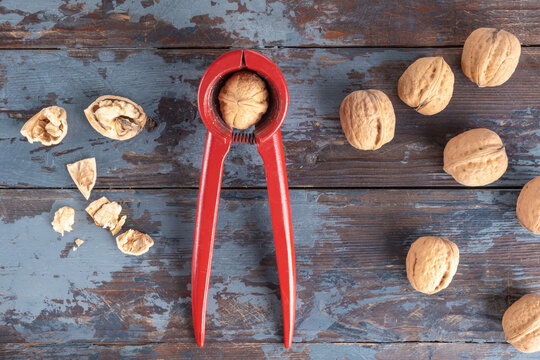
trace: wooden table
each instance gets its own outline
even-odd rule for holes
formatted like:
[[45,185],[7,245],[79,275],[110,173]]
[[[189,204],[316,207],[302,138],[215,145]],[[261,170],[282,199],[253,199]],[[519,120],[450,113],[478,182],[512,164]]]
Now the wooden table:
[[[47,0],[0,2],[0,222],[0,358],[144,358],[443,359],[532,359],[536,356],[520,354],[505,342],[500,322],[505,309],[522,294],[540,291],[540,238],[522,229],[515,216],[515,203],[522,185],[540,173],[540,5],[537,0],[479,1],[414,0],[400,5],[397,1],[250,1],[96,0],[86,1]],[[208,65],[228,48],[256,48],[276,62],[286,77],[290,92],[290,107],[283,129],[295,235],[298,293],[294,345],[289,351],[282,346],[281,311],[272,233],[262,162],[254,147],[234,145],[226,161],[208,305],[206,347],[197,349],[192,331],[190,292],[191,253],[198,182],[205,134],[196,106],[197,84]],[[482,188],[463,188],[442,171],[442,151],[447,141],[460,132],[475,127],[487,127],[501,135],[509,156],[509,169],[498,182]],[[513,32],[523,44],[519,66],[510,80],[501,87],[479,89],[460,72],[461,45],[472,30],[484,26],[498,27]],[[104,195],[121,203],[128,218],[126,226],[150,233],[156,243],[148,253],[137,258],[121,254],[109,232],[94,225],[83,209],[88,205],[66,172],[66,164],[91,156],[97,158],[98,178],[92,200]],[[391,97],[397,119],[395,139],[376,152],[357,151],[346,142],[338,117],[339,103],[350,91],[369,88],[381,89]],[[421,56],[443,56],[455,73],[455,91],[448,108],[436,116],[424,117],[402,103],[396,95],[397,79],[411,62]],[[410,243],[422,235],[446,235],[458,244],[461,252],[460,266],[450,288],[430,297],[412,290],[405,275],[405,259]],[[141,104],[151,119],[144,132],[128,142],[113,141],[94,132],[82,112],[96,97],[106,94],[125,96]],[[18,133],[24,122],[42,107],[59,104],[68,111],[69,134],[59,146],[47,147],[29,143]],[[50,227],[54,211],[65,204],[77,210],[74,230],[62,237]],[[86,241],[75,253],[72,249],[76,237]]]

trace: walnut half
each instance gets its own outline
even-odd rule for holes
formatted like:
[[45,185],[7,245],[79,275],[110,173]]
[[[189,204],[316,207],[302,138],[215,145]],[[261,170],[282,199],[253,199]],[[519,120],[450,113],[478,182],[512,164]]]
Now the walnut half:
[[68,128],[67,121],[67,114],[64,108],[56,106],[51,106],[42,109],[42,110],[33,116],[25,123],[20,132],[31,143],[38,141],[47,146],[55,145],[61,142],[64,137],[66,136]]
[[116,202],[110,202],[106,197],[102,197],[99,199],[94,201],[86,208],[86,212],[92,217],[96,225],[100,226],[106,229],[109,229],[114,236],[120,231],[126,220],[126,216],[119,216],[123,208]]
[[142,131],[146,122],[146,116],[142,108],[134,102],[129,99],[122,97],[110,95],[104,95],[95,100],[84,112],[91,126],[102,135],[117,140],[127,140],[135,136]]
[[95,158],[87,158],[71,164],[67,164],[67,169],[71,177],[87,201],[90,196],[92,190],[96,182],[97,174],[96,166],[96,162]]
[[138,256],[148,252],[149,248],[153,246],[154,242],[152,238],[148,235],[135,230],[129,229],[129,230],[120,235],[116,239],[117,245],[121,252],[126,254]]

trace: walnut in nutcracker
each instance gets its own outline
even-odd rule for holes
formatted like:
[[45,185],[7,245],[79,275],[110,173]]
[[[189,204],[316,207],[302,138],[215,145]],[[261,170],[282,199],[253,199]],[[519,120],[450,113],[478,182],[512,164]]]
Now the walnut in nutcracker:
[[48,146],[59,144],[63,140],[67,133],[68,129],[67,118],[67,114],[64,108],[56,106],[51,106],[42,109],[25,123],[20,132],[31,144],[35,141],[41,142],[43,145]]
[[505,335],[506,341],[514,346],[518,350],[525,353],[530,353],[540,351],[540,295],[536,294],[526,294],[510,306],[503,315],[502,325]]
[[391,101],[382,91],[371,89],[356,91],[348,95],[342,102],[340,108],[340,119],[342,128],[349,143],[354,147],[363,150],[376,150],[393,139],[395,128],[395,113]]
[[95,100],[88,108],[84,110],[85,115],[92,127],[102,135],[117,140],[127,140],[132,138],[141,132],[146,123],[146,116],[142,108],[131,100],[123,97],[108,95],[104,95]]
[[129,230],[120,235],[116,238],[117,246],[121,252],[126,254],[138,256],[143,254],[147,252],[154,244],[153,239],[148,235],[135,230],[129,229]]
[[540,175],[526,184],[521,191],[517,201],[516,213],[520,223],[523,227],[535,234],[540,234]]
[[267,111],[269,102],[269,93],[267,89],[266,84],[258,75],[250,71],[240,71],[235,73],[228,79],[220,90],[218,98],[220,105],[220,109],[223,119],[229,126],[239,129],[246,129],[258,122]]
[[444,171],[453,177],[458,183],[468,186],[483,186],[497,181],[506,171],[508,164],[508,160],[505,148],[499,136],[494,132],[488,129],[482,128],[467,131],[451,139],[447,144],[444,150]]
[[447,288],[456,273],[459,261],[459,250],[455,243],[445,238],[432,236],[425,236],[417,239],[410,247],[406,260],[406,266],[407,276],[413,288],[418,291],[427,294],[433,294]]
[[402,101],[423,115],[433,115],[443,110],[448,104],[452,96],[454,83],[454,75],[450,67],[442,57],[424,57],[417,60],[407,68],[398,81],[398,95]]
[[469,79],[480,87],[486,87],[499,86],[508,80],[514,72],[518,64],[521,51],[520,42],[514,35],[506,31],[492,28],[479,28],[472,32],[466,40],[463,49],[461,64],[463,72]]

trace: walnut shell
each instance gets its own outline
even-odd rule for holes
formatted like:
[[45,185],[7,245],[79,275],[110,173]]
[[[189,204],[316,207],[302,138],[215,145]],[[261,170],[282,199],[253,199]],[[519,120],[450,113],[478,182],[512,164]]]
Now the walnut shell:
[[458,183],[468,186],[483,186],[497,181],[506,171],[508,164],[508,160],[504,146],[499,136],[494,132],[488,129],[482,128],[467,131],[451,139],[447,144],[444,150],[444,171],[453,177]]
[[522,297],[511,305],[505,312],[502,319],[502,325],[505,335],[506,341],[514,346],[518,350],[525,353],[530,353],[540,351],[540,295],[536,294],[527,294]]
[[110,95],[105,95],[96,99],[84,112],[89,122],[94,129],[102,135],[112,139],[121,140],[127,140],[132,138],[141,132],[146,123],[146,116],[142,108],[132,100],[122,97]]
[[463,72],[469,79],[480,87],[489,87],[501,85],[509,79],[514,72],[518,64],[521,51],[520,43],[518,39],[512,34],[503,30],[499,30],[492,28],[479,28],[472,32],[466,40],[463,49],[461,64]]
[[97,176],[96,162],[95,158],[87,158],[71,164],[67,164],[67,169],[71,177],[79,190],[87,200],[89,199],[91,192],[96,182]]
[[258,122],[266,112],[268,108],[269,93],[266,87],[266,83],[256,74],[250,71],[240,71],[233,74],[225,83],[221,89],[218,97],[220,105],[220,109],[223,119],[229,126],[239,129],[246,129]]
[[355,91],[348,95],[342,102],[340,108],[340,119],[342,128],[349,143],[354,147],[363,150],[376,150],[393,139],[395,127],[395,113],[391,101],[382,91],[371,89]]
[[432,236],[425,236],[417,239],[410,247],[406,260],[406,266],[407,276],[413,288],[418,291],[427,294],[433,294],[446,288],[450,283],[457,270],[459,259],[459,250],[455,243],[445,238]]
[[93,218],[96,225],[110,230],[113,235],[115,235],[120,231],[126,220],[127,216],[120,216],[123,207],[116,202],[111,202],[104,196],[94,201],[84,210]]
[[421,114],[426,115],[433,115],[443,110],[448,104],[452,96],[454,84],[454,75],[450,67],[442,57],[424,57],[417,60],[407,68],[398,81],[398,94],[401,100]]
[[38,141],[46,146],[55,145],[61,142],[66,135],[68,129],[67,118],[67,114],[64,108],[56,106],[51,106],[42,109],[25,123],[20,132],[31,143]]
[[120,250],[122,252],[126,254],[138,256],[143,254],[147,252],[154,244],[153,239],[148,235],[135,230],[129,229],[129,230],[120,235],[116,238],[117,246]]
[[521,191],[517,201],[516,213],[520,223],[525,228],[535,234],[540,234],[540,175],[527,183]]

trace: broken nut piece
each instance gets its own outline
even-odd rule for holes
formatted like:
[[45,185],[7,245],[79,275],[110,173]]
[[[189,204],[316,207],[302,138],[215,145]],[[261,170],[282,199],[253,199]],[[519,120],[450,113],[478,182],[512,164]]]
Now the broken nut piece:
[[68,232],[72,231],[72,226],[74,223],[74,218],[75,212],[73,208],[65,206],[57,210],[54,215],[54,218],[51,224],[54,230],[64,236],[64,232]]
[[104,196],[99,199],[94,201],[86,208],[86,212],[92,217],[96,225],[110,230],[113,235],[115,235],[120,231],[126,220],[127,216],[119,216],[123,208],[116,202],[111,202]]
[[31,143],[38,141],[47,146],[55,145],[61,142],[64,137],[66,136],[68,128],[67,121],[67,114],[65,109],[57,106],[51,106],[42,109],[42,110],[33,116],[25,123],[20,132]]
[[87,158],[71,164],[67,164],[67,169],[71,177],[87,201],[90,196],[92,190],[96,182],[97,175],[97,171],[96,162],[95,158]]
[[126,254],[138,256],[148,252],[149,248],[153,246],[154,242],[150,236],[135,230],[129,229],[129,230],[120,235],[116,239],[117,245],[120,251]]
[[142,108],[131,100],[123,97],[108,95],[104,95],[95,100],[84,112],[91,126],[102,135],[117,140],[127,140],[132,138],[142,131],[146,122],[146,116]]

